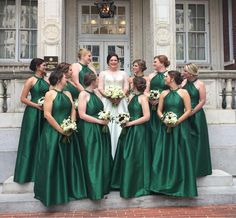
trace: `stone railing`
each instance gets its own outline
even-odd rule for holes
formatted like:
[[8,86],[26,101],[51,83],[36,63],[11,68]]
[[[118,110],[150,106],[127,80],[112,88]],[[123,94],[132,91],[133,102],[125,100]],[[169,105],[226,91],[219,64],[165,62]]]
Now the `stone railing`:
[[[206,86],[207,94],[207,99],[206,103],[205,108],[212,109],[236,109],[236,90],[235,92],[236,86],[236,71],[223,71],[201,70],[200,73],[200,79],[205,82]],[[28,71],[15,71],[5,70],[2,72],[0,72],[0,112],[23,112],[25,106],[20,102],[20,96],[24,82],[28,78],[33,74]]]

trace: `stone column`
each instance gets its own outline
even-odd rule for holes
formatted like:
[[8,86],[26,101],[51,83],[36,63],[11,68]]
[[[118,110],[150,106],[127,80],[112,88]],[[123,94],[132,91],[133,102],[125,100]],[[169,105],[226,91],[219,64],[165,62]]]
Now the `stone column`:
[[150,12],[151,18],[150,16],[151,31],[153,47],[153,51],[152,52],[153,56],[159,55],[162,54],[166,55],[170,59],[171,63],[170,69],[174,69],[176,66],[176,32],[175,25],[175,0],[150,0]]
[[63,25],[63,19],[64,13],[63,15],[64,1],[62,0],[39,0],[38,3],[38,48],[37,53],[38,57],[51,56],[58,56],[59,58],[59,62],[62,58],[62,47],[63,43],[62,39]]

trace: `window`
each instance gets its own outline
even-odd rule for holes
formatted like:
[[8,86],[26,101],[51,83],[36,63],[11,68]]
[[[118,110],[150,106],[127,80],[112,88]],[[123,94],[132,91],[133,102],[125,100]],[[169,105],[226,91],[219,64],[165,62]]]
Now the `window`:
[[176,6],[176,58],[178,62],[188,62],[192,61],[199,62],[208,62],[208,36],[209,38],[208,29],[208,16],[207,3],[194,3],[186,2],[184,3],[177,3]]
[[127,33],[126,26],[127,22],[126,15],[126,7],[124,6],[117,6],[115,12],[115,14],[113,18],[109,18],[103,19],[99,16],[96,6],[85,4],[87,5],[81,5],[82,20],[81,21],[81,31],[79,31],[83,34],[101,34],[120,35],[124,35]]
[[27,59],[31,59],[37,55],[37,0],[0,0],[0,59],[17,61]]

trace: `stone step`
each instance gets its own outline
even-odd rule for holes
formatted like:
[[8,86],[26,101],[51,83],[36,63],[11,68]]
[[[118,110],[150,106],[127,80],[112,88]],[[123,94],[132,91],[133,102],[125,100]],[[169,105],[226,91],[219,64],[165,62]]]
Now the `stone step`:
[[230,186],[225,187],[221,186],[222,187],[202,187],[198,188],[198,192],[199,196],[195,198],[183,198],[173,197],[161,195],[153,195],[130,199],[124,199],[119,196],[119,192],[112,192],[103,199],[99,201],[93,201],[86,199],[84,200],[72,201],[67,204],[63,205],[55,206],[48,208],[44,207],[41,202],[35,199],[33,193],[23,194],[0,194],[0,210],[2,213],[13,212],[45,212],[56,211],[60,212],[64,211],[99,210],[113,209],[128,208],[145,208],[152,207],[159,208],[157,207],[184,206],[221,205],[224,204],[236,204],[236,187],[234,186],[228,187]]
[[[197,186],[200,187],[218,187],[222,186],[227,187],[227,186],[232,187],[233,185],[233,177],[229,174],[221,170],[213,170],[213,171],[212,175],[200,178],[197,179]],[[13,176],[10,176],[3,184],[2,189],[2,193],[5,194],[19,194],[32,193],[33,191],[33,183],[20,184],[13,182]]]

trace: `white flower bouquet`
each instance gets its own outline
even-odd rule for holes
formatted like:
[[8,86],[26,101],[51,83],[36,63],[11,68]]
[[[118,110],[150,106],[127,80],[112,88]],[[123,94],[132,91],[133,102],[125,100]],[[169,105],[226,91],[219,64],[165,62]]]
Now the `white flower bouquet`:
[[[177,123],[178,119],[177,115],[173,112],[168,112],[164,114],[164,118],[163,121],[166,125],[175,125]],[[171,130],[171,127],[168,127],[167,130],[168,134]]]
[[38,99],[37,104],[41,106],[43,106],[45,98],[46,97],[42,97]]
[[110,98],[113,104],[113,105],[117,105],[116,100],[121,99],[125,97],[125,95],[123,91],[120,87],[114,86],[109,86],[105,91],[105,93],[104,93],[107,98]]
[[77,98],[74,102],[75,111],[76,110],[78,110],[78,100]]
[[[98,119],[107,121],[111,121],[112,119],[112,117],[110,111],[102,111],[98,113]],[[102,130],[104,133],[108,133],[108,127],[109,126],[105,125]]]
[[70,115],[68,118],[63,120],[62,124],[60,125],[63,130],[66,134],[65,138],[64,136],[64,140],[63,142],[65,142],[67,140],[69,140],[69,136],[74,132],[72,131],[77,131],[77,125],[75,121],[72,121]]
[[[159,90],[150,90],[150,92],[148,96],[149,100],[154,101],[159,99],[160,95],[161,94]],[[155,111],[156,109],[156,105],[152,105],[152,110]]]
[[124,128],[126,123],[130,121],[130,114],[128,113],[119,113],[121,114],[117,114],[119,115],[115,117],[115,119],[116,123],[117,123],[123,128],[122,133],[125,134],[126,132],[125,128]]

